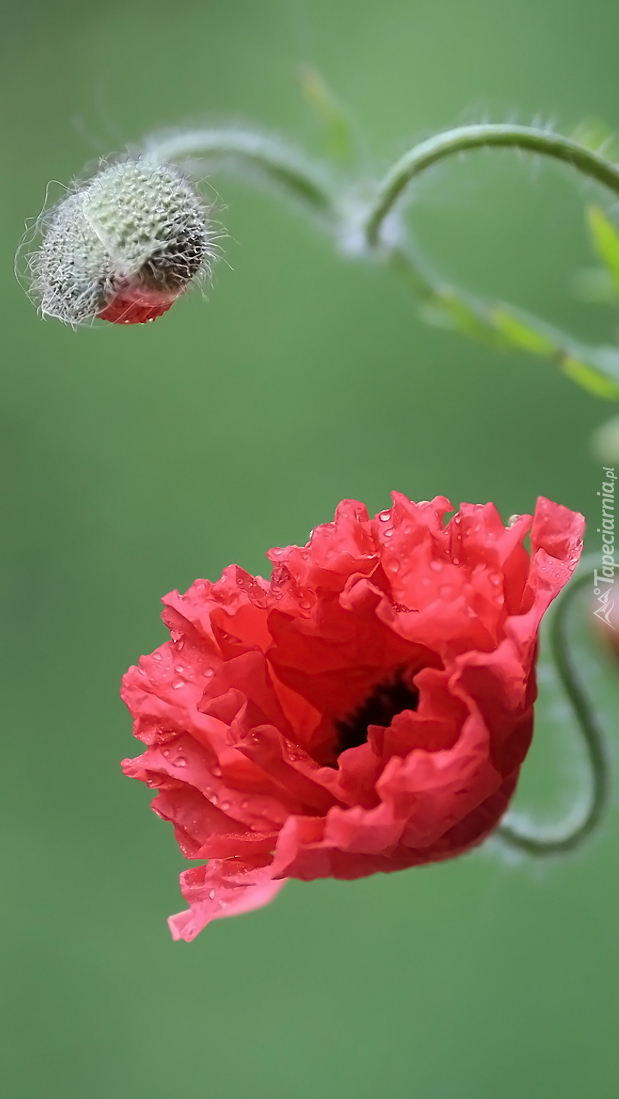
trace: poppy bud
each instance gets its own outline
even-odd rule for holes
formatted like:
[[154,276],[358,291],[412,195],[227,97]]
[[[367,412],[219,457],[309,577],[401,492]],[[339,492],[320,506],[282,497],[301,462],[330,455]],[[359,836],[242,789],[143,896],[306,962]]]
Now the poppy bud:
[[170,165],[135,157],[106,167],[86,183],[80,185],[43,218],[41,246],[30,259],[33,291],[43,316],[51,316],[74,326],[98,317],[119,324],[143,323],[164,313],[197,275],[210,273],[215,252],[207,208],[192,185],[177,168]]

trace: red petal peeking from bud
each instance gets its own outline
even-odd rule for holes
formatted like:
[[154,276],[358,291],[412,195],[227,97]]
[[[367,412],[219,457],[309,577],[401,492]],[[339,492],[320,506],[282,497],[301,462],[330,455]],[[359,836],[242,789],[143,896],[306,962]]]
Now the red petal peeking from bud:
[[[364,506],[352,500],[340,503],[334,522],[316,528],[307,546],[272,550],[273,573],[270,582],[231,565],[216,584],[198,579],[186,593],[166,595],[164,617],[173,638],[126,673],[121,694],[135,718],[134,732],[148,746],[143,755],[123,763],[124,772],[158,790],[152,808],[172,824],[185,857],[212,860],[181,874],[181,889],[191,908],[169,920],[174,937],[190,940],[212,919],[250,910],[269,902],[286,877],[351,879],[452,858],[482,842],[495,828],[511,799],[532,735],[538,629],[544,612],[571,575],[580,554],[584,519],[566,508],[540,497],[533,517],[522,515],[506,529],[493,505],[465,505],[445,526],[443,517],[452,507],[444,497],[418,504],[395,492],[393,507],[370,519]],[[530,529],[531,555],[522,545]]]
[[146,323],[157,318],[167,311],[174,303],[178,295],[171,296],[153,295],[149,298],[139,289],[127,288],[113,297],[104,310],[97,314],[98,318],[117,324],[127,324]]

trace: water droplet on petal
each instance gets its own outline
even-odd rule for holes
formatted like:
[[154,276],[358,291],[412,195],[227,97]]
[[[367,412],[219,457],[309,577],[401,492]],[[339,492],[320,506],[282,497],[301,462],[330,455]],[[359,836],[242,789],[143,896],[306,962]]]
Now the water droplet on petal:
[[174,669],[177,673],[181,674],[185,671],[185,667],[181,664],[174,665]]
[[183,756],[179,756],[175,761],[175,766],[180,767],[184,767],[188,764],[186,760]]
[[388,522],[391,517],[391,510],[389,509],[379,513],[378,517],[380,522]]
[[160,662],[162,658],[161,652],[155,651],[152,655],[153,660]]
[[224,812],[225,811],[229,810],[230,806],[230,802],[226,801],[225,801],[221,803],[221,808]]
[[216,893],[215,889],[211,889],[208,895],[209,899],[213,900],[215,898],[216,894]]
[[214,672],[213,668],[207,668],[202,671],[202,675],[207,678],[209,678],[213,676]]
[[212,774],[216,777],[220,777],[222,773],[221,768],[218,766],[214,766],[212,769]]
[[185,680],[181,678],[176,678],[178,679],[173,680],[171,685],[173,689],[178,689],[182,688],[185,684]]

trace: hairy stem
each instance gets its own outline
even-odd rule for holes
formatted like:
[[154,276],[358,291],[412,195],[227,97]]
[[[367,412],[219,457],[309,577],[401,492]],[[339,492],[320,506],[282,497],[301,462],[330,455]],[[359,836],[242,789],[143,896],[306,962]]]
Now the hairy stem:
[[382,224],[409,183],[422,172],[446,157],[468,150],[487,147],[518,148],[560,160],[619,194],[619,168],[574,140],[539,128],[507,124],[492,124],[488,123],[461,127],[436,135],[412,148],[398,161],[379,185],[375,199],[367,213],[366,232],[368,243],[372,246],[378,245]]
[[585,585],[592,583],[593,573],[588,569],[572,581],[558,598],[551,623],[549,637],[551,654],[561,683],[571,707],[583,740],[591,775],[591,789],[587,807],[580,823],[575,826],[568,825],[562,834],[551,838],[538,834],[520,832],[513,824],[502,823],[497,830],[498,837],[508,846],[537,857],[553,856],[569,852],[580,846],[598,828],[608,804],[610,791],[609,763],[605,736],[595,709],[589,697],[568,640],[568,616],[575,597]]
[[404,156],[386,176],[359,225],[355,212],[359,211],[359,192],[347,193],[347,184],[326,166],[315,163],[287,143],[256,131],[229,128],[192,130],[154,136],[146,142],[142,155],[160,162],[183,161],[197,173],[214,169],[234,171],[275,187],[303,205],[327,227],[341,244],[352,226],[366,244],[355,251],[361,257],[371,252],[376,260],[393,269],[428,308],[428,319],[439,320],[464,334],[498,348],[517,347],[549,359],[585,389],[604,399],[619,400],[619,351],[612,347],[594,347],[583,344],[556,328],[505,303],[488,300],[458,289],[437,274],[418,254],[413,241],[389,242],[381,231],[384,220],[410,180],[437,161],[461,150],[485,146],[519,147],[561,159],[619,193],[619,168],[572,140],[537,128],[498,124],[488,124],[454,129],[420,144]]
[[334,201],[326,179],[296,151],[288,149],[286,145],[259,133],[232,129],[228,130],[212,130],[183,131],[169,136],[151,138],[146,144],[145,155],[160,162],[197,158],[235,168],[249,168],[259,172],[282,187],[297,199],[301,199],[315,213],[326,214],[333,213]]

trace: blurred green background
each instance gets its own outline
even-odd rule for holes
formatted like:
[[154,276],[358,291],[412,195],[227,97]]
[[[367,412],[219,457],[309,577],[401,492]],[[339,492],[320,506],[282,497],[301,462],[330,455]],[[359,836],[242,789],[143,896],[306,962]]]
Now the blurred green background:
[[[2,476],[3,772],[2,899],[4,1095],[21,1099],[160,1099],[183,1094],[259,1099],[560,1097],[617,1096],[618,818],[613,812],[602,836],[580,855],[553,865],[506,864],[490,848],[451,864],[353,883],[290,883],[270,909],[215,924],[191,946],[171,942],[164,918],[184,906],[176,879],[184,864],[170,830],[149,811],[150,791],[121,777],[118,760],[138,751],[117,688],[124,668],[165,639],[158,598],[234,561],[260,573],[268,546],[303,541],[345,495],[383,509],[394,487],[418,499],[444,492],[454,500],[495,501],[503,515],[531,510],[540,492],[586,513],[594,529],[601,470],[587,450],[590,432],[617,409],[580,391],[543,360],[494,352],[422,323],[404,289],[382,270],[345,261],[305,220],[275,198],[220,176],[214,179],[228,235],[207,304],[192,294],[153,326],[73,331],[39,317],[12,276],[12,258],[25,221],[40,210],[49,179],[67,183],[89,161],[163,126],[228,117],[282,131],[317,150],[319,130],[298,89],[299,67],[313,62],[351,108],[364,135],[368,171],[381,172],[411,140],[461,120],[553,117],[564,131],[593,115],[619,126],[619,9],[613,0],[468,0],[135,0],[94,5],[67,0],[5,0],[2,11],[1,96]],[[411,217],[423,246],[469,287],[507,297],[594,340],[613,339],[618,317],[569,297],[572,274],[592,262],[582,209],[598,193],[561,168],[494,151],[447,164],[420,187]],[[544,815],[567,807],[578,785],[578,759],[565,709],[544,683],[535,744],[517,801]],[[583,640],[583,661],[611,730],[618,703],[603,656]]]

